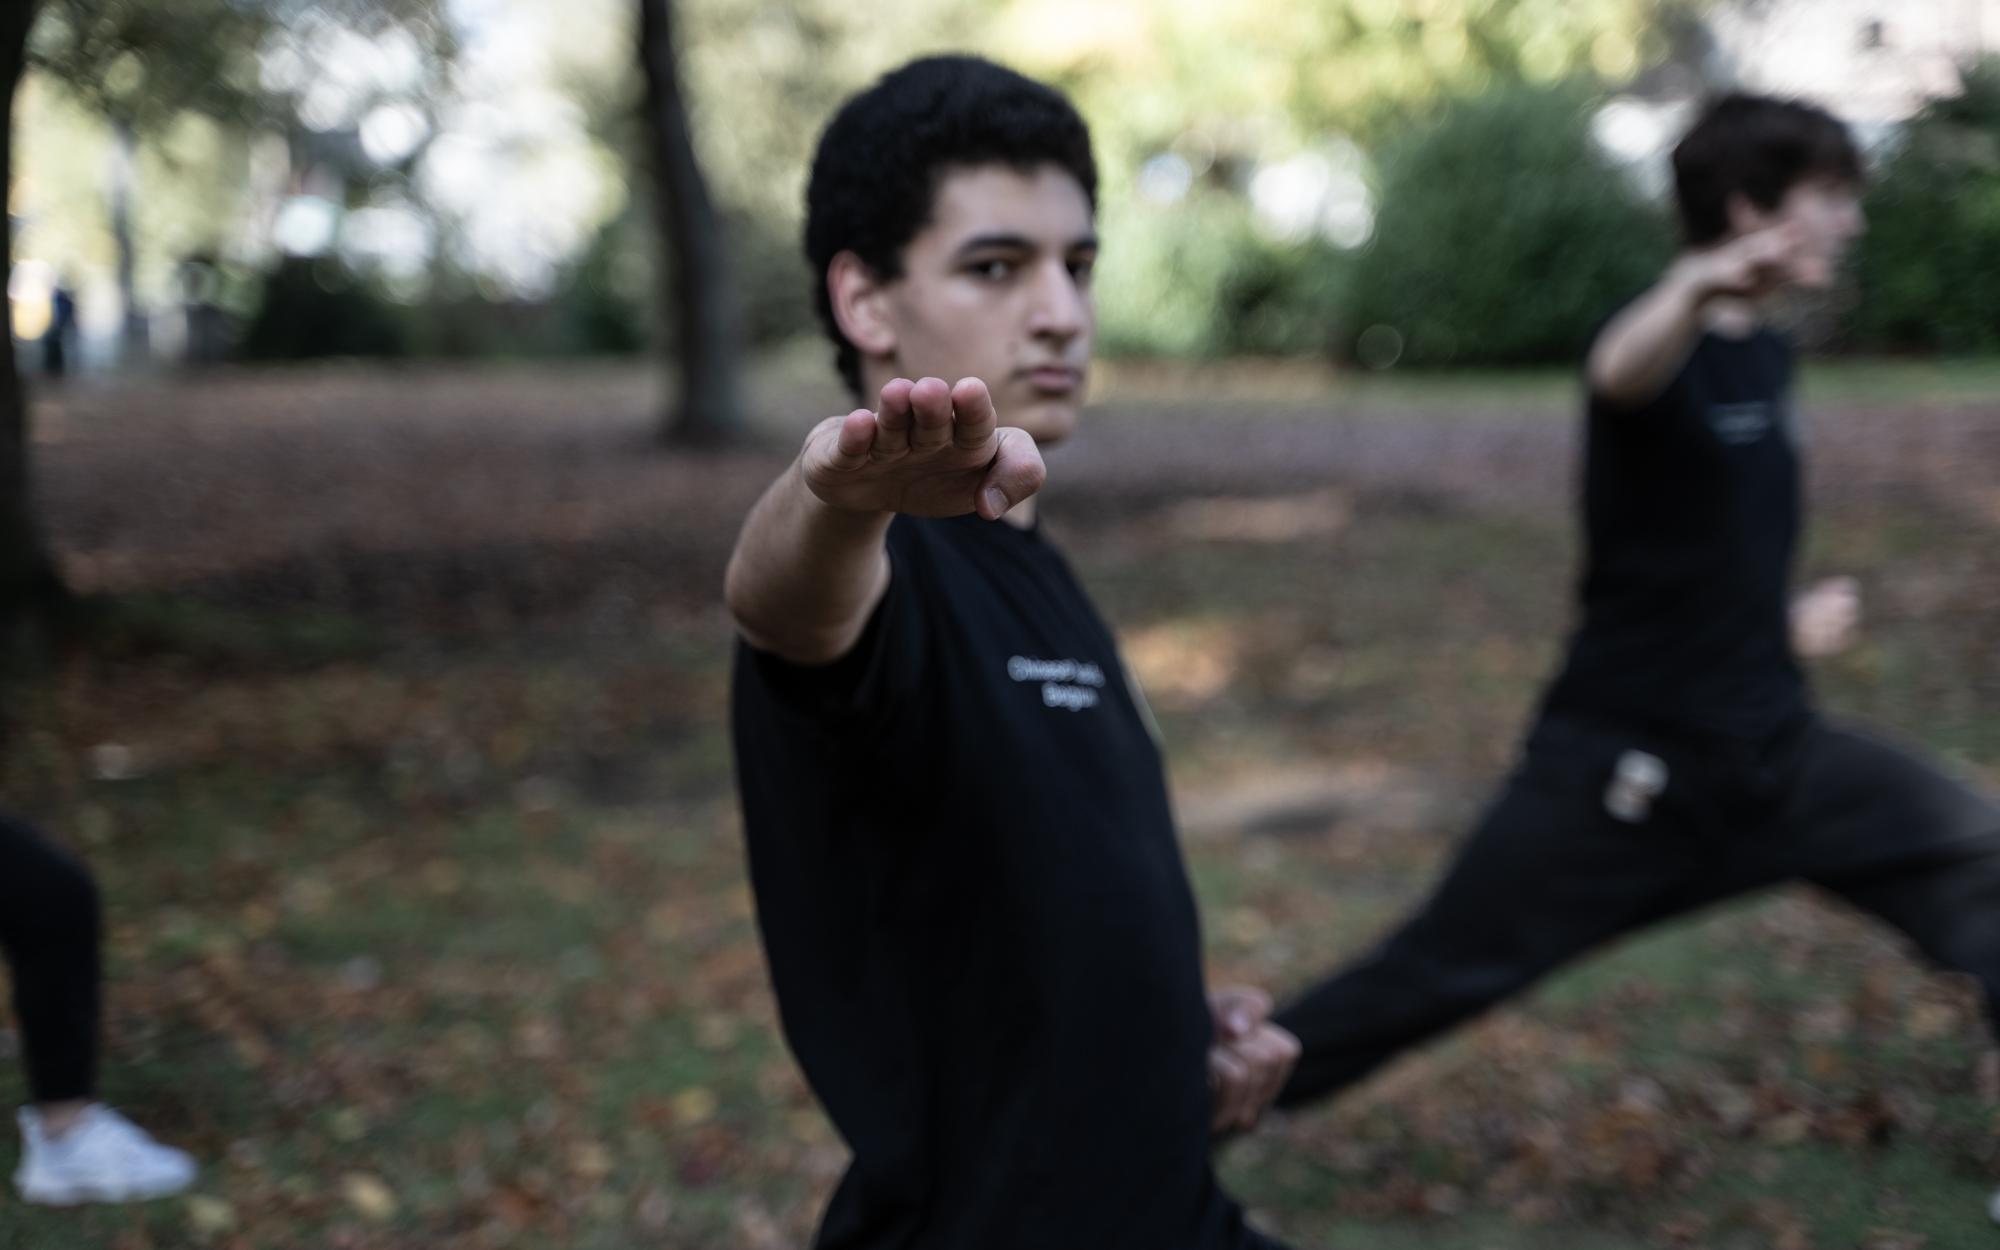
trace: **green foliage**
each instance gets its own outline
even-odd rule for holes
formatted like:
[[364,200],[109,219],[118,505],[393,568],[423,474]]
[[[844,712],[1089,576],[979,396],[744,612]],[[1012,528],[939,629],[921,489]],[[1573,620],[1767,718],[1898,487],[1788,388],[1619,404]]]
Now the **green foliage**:
[[441,55],[446,43],[435,0],[177,0],[169,5],[147,0],[44,0],[32,33],[29,52],[32,67],[58,81],[101,116],[150,133],[191,112],[234,126],[281,125],[290,119],[290,102],[261,86],[258,56],[275,36],[319,18],[363,29],[401,22],[426,35]]
[[1654,276],[1672,250],[1662,214],[1645,203],[1589,138],[1587,89],[1568,83],[1553,88],[1511,87],[1446,103],[1436,118],[1390,147],[1383,161],[1375,238],[1357,260],[1348,323],[1357,333],[1381,324],[1400,335],[1402,361],[1422,365],[1509,365],[1574,361],[1591,327]]
[[1913,121],[1881,171],[1865,200],[1870,229],[1858,247],[1855,262],[1862,298],[1852,317],[1855,336],[1864,345],[1879,349],[1960,352],[2000,352],[2000,234],[2000,59],[1990,59],[1967,73],[1964,94],[1934,102]]
[[1079,5],[1067,0],[1013,0],[997,5],[987,46],[1028,72],[1050,77],[1070,91],[1093,124],[1101,159],[1109,166],[1132,164],[1184,136],[1196,137],[1222,155],[1255,159],[1341,132],[1371,143],[1393,132],[1410,112],[1443,97],[1517,83],[1546,83],[1582,74],[1622,80],[1669,54],[1674,29],[1707,0],[1425,0],[1420,4],[1398,0],[1256,0],[1228,5],[1192,0],[1124,5]]
[[1338,340],[1353,262],[1351,256],[1316,238],[1294,244],[1275,243],[1253,235],[1234,257],[1217,298],[1228,319],[1222,342],[1227,353],[1253,356],[1323,354]]
[[275,16],[264,7],[225,0],[190,0],[170,6],[81,0],[47,0],[33,30],[29,53],[34,67],[63,83],[98,115],[153,131],[186,111],[243,121],[262,104],[254,59],[257,49],[273,30]]
[[1170,356],[1271,355],[1320,352],[1332,341],[1348,260],[1322,241],[1291,244],[1270,241],[1254,231],[1247,208],[1238,197],[1203,189],[1172,205],[1128,204],[1106,223],[1107,246],[1097,277],[1101,349],[1109,355]]
[[893,34],[831,0],[806,0],[781,12],[754,0],[693,0],[683,6],[699,150],[722,199],[754,217],[754,229],[737,228],[735,252],[753,337],[788,324],[804,306],[793,238],[806,161],[825,118],[842,96],[909,55],[970,45],[1064,87],[1090,120],[1104,177],[1105,257],[1100,269],[1101,342],[1107,352],[1143,355],[1318,352],[1338,338],[1350,257],[1325,243],[1284,244],[1257,235],[1239,187],[1217,182],[1165,208],[1140,202],[1132,195],[1131,173],[1150,155],[1181,145],[1210,152],[1216,167],[1242,170],[1274,154],[1311,148],[1331,133],[1386,134],[1397,111],[1445,93],[1587,71],[1627,74],[1662,52],[1660,16],[1690,8],[1680,0],[1585,0],[1557,7],[1526,0],[1434,0],[1420,7],[1380,0],[1222,5],[1176,0],[1156,4],[1075,6],[1062,0],[927,0],[900,13]]
[[[869,9],[829,0],[681,0],[685,70],[698,149],[715,195],[731,216],[732,254],[748,337],[755,343],[815,331],[795,242],[807,160],[825,119],[844,96],[911,55],[974,47],[1066,88],[1091,122],[1103,175],[1107,251],[1101,296],[1106,348],[1138,353],[1318,352],[1344,337],[1352,257],[1326,245],[1273,243],[1252,230],[1239,178],[1217,178],[1171,209],[1137,203],[1129,183],[1145,159],[1168,149],[1206,155],[1195,165],[1238,172],[1343,135],[1375,146],[1439,96],[1589,72],[1622,78],[1665,53],[1669,17],[1700,8],[1703,0],[1423,0],[1366,0],[1126,3],[1121,0],[909,0],[889,24]],[[189,250],[258,257],[267,243],[224,234],[269,213],[243,211],[253,163],[245,132],[297,133],[302,85],[260,72],[263,53],[293,51],[310,68],[325,56],[313,31],[399,29],[420,47],[422,81],[390,93],[448,127],[456,34],[440,0],[47,0],[35,34],[35,67],[87,115],[131,126],[140,150],[134,233],[141,303],[169,300],[172,265]],[[653,221],[640,207],[578,250],[538,350],[634,351],[656,344]],[[638,86],[628,24],[605,16],[631,10],[599,0],[546,35],[552,87],[583,110],[593,142],[625,157],[635,197],[645,190],[632,114]],[[95,213],[100,134],[89,152],[36,158],[31,244],[101,270],[110,247]],[[401,203],[449,228],[451,215],[409,171],[356,167],[342,169],[350,208]],[[461,303],[436,293],[402,316],[429,337],[476,351],[470,326],[423,327],[431,310]],[[493,27],[520,19],[538,0],[502,0],[486,8]],[[66,159],[77,170],[52,184],[39,167]]]
[[410,346],[409,331],[402,314],[333,261],[285,258],[265,277],[262,299],[244,335],[241,353],[251,360],[295,360],[331,357],[405,355]]
[[659,341],[652,272],[656,251],[653,238],[629,209],[602,228],[572,273],[558,298],[567,335],[575,348],[586,354],[636,355],[652,349]]

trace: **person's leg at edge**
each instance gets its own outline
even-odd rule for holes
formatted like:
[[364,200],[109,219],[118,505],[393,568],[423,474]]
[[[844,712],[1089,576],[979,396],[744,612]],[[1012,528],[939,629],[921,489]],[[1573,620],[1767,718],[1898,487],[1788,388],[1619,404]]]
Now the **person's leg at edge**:
[[101,1002],[100,906],[97,889],[86,869],[19,822],[0,816],[0,942],[12,975],[15,1012],[20,1023],[30,1096],[53,1135],[66,1131],[95,1096]]
[[[2000,804],[1915,755],[1859,731],[1817,725],[1806,746],[1799,783],[1784,826],[1807,879],[1901,930],[1938,967],[1972,977],[1981,987],[1993,1036],[2000,1040]],[[1989,1209],[2000,1219],[2000,1192],[1995,1193]]]
[[195,1179],[195,1164],[187,1154],[162,1145],[116,1112],[95,1102],[102,993],[100,911],[97,889],[88,872],[25,825],[0,814],[0,940],[13,982],[15,1012],[20,1025],[31,1101],[18,1115],[24,1148],[15,1183],[29,1201],[62,1205],[87,1201],[119,1201],[164,1196],[184,1189]]

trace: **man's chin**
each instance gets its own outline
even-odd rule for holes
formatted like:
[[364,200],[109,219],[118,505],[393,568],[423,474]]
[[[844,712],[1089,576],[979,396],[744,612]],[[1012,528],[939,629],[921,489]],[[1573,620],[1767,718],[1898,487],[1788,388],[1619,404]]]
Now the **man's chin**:
[[1067,398],[1054,399],[1044,396],[1029,395],[1015,400],[1009,409],[1003,409],[999,414],[1001,425],[1020,427],[1032,436],[1039,445],[1047,446],[1061,442],[1073,434],[1079,418],[1080,404]]

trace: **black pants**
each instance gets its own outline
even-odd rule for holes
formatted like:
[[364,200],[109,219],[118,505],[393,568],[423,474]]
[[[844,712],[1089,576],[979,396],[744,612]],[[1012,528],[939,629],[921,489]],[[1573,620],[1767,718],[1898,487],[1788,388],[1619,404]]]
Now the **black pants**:
[[23,1039],[31,1100],[45,1102],[90,1098],[94,1094],[100,1017],[101,987],[99,904],[96,888],[86,869],[21,823],[0,813],[0,943],[13,979],[13,1002]]
[[[1282,1009],[1276,1020],[1301,1038],[1303,1055],[1279,1102],[1291,1106],[1328,1095],[1356,1081],[1399,1052],[1477,1014],[1572,958],[1616,936],[1723,899],[1790,880],[1809,880],[1907,933],[1929,960],[1980,980],[1990,1015],[2000,1018],[2000,806],[1901,750],[1807,715],[1758,747],[1665,740],[1638,729],[1551,716],[1530,734],[1523,762],[1428,902],[1372,954]],[[1665,787],[1637,820],[1614,816],[1606,797],[1621,757],[1636,749],[1665,763]]]

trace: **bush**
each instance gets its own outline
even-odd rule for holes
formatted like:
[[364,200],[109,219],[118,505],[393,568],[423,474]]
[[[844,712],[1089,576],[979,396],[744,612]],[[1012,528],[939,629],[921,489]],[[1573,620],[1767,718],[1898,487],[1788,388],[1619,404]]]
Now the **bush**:
[[2000,198],[2000,60],[1989,60],[1967,73],[1964,94],[1934,102],[1911,121],[1865,197],[1870,229],[1856,249],[1855,269],[1862,296],[1852,316],[1855,339],[1869,348],[1970,353],[2000,351]]
[[314,358],[403,356],[409,352],[409,328],[403,314],[342,265],[330,258],[312,259],[288,256],[264,276],[260,298],[241,342],[240,353],[251,360],[297,360]]
[[655,239],[629,209],[604,224],[569,275],[559,297],[567,347],[581,354],[637,355],[654,350],[660,341],[653,283]]
[[1219,348],[1233,355],[1327,355],[1337,339],[1352,263],[1350,255],[1317,238],[1297,243],[1276,242],[1251,232],[1232,252],[1217,294]]
[[[369,282],[332,259],[287,258],[261,277],[239,353],[252,360],[296,360],[323,357],[411,356],[461,358],[643,355],[665,350],[657,304],[657,239],[641,204],[604,225],[552,295],[541,299],[505,299],[483,291],[472,278],[455,274],[413,306],[398,306],[379,296]],[[729,220],[732,272],[747,342],[756,347],[818,330],[809,301],[807,268],[791,237],[733,213]]]
[[1234,195],[1203,188],[1170,207],[1131,202],[1107,222],[1104,233],[1109,242],[1097,274],[1101,348],[1108,355],[1200,357],[1320,353],[1332,342],[1344,293],[1349,258],[1320,240],[1291,244],[1267,240],[1253,229],[1248,205]]
[[1389,146],[1382,160],[1375,236],[1356,261],[1347,324],[1357,336],[1386,325],[1370,337],[1400,340],[1400,360],[1419,365],[1498,365],[1576,362],[1596,324],[1655,277],[1674,249],[1663,211],[1647,203],[1589,137],[1589,90],[1568,84],[1550,88],[1515,86],[1447,101],[1433,119]]

